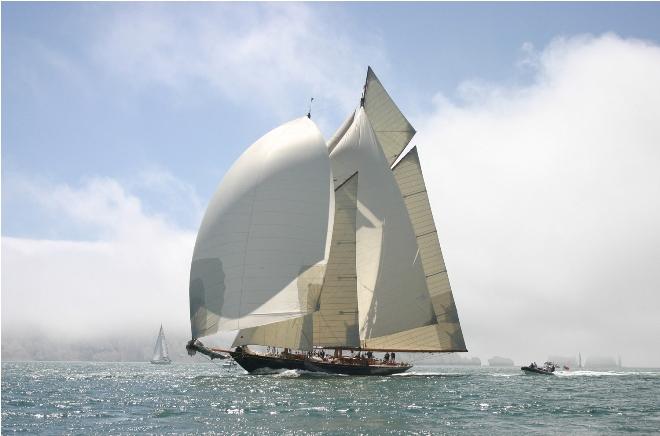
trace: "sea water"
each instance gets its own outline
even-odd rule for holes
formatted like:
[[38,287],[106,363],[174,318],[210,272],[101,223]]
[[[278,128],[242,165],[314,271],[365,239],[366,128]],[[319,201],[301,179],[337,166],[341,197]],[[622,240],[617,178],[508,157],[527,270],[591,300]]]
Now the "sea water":
[[163,366],[139,363],[34,362],[2,362],[2,433],[24,432],[50,434],[88,434],[92,433],[127,434],[143,433],[294,434],[298,433],[341,434],[611,434],[633,432],[648,434],[660,433],[660,370],[575,371],[561,372],[557,376],[525,375],[517,368],[458,368],[418,366],[401,375],[382,377],[357,377],[290,371],[250,376],[240,368],[225,368],[215,363],[175,363]]

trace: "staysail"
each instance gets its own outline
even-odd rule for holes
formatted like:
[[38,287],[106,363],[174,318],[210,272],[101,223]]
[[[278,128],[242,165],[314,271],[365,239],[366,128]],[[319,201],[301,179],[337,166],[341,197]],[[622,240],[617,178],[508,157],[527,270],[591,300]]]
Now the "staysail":
[[287,123],[269,132],[248,148],[227,173],[208,206],[199,231],[194,249],[190,280],[190,310],[192,337],[198,338],[223,330],[232,330],[268,324],[305,315],[315,310],[323,278],[329,245],[327,239],[332,227],[334,194],[330,184],[331,176],[329,160],[325,142],[317,126],[305,116]]

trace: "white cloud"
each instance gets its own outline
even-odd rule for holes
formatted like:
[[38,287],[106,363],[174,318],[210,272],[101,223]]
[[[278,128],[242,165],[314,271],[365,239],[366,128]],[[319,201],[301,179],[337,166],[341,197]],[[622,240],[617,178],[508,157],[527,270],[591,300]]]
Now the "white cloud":
[[96,178],[79,187],[64,185],[30,184],[23,179],[23,184],[44,210],[55,211],[76,225],[90,225],[97,230],[98,239],[83,241],[35,239],[2,237],[2,314],[3,348],[8,338],[15,341],[41,334],[55,340],[85,340],[103,337],[142,337],[145,331],[155,332],[161,322],[178,336],[188,335],[187,294],[189,265],[194,241],[194,231],[180,229],[156,215],[145,213],[140,200],[115,180],[108,178]]
[[[355,41],[336,28],[342,18],[324,15],[321,8],[312,8],[302,4],[255,5],[206,5],[202,13],[188,13],[185,9],[150,5],[121,10],[97,29],[93,47],[93,56],[104,69],[136,85],[160,85],[183,94],[197,84],[207,85],[234,102],[245,101],[285,113],[292,105],[302,112],[308,101],[291,101],[292,92],[298,96],[315,96],[318,103],[328,108],[340,104],[345,112],[357,104],[361,84],[368,60],[384,64],[381,43],[374,37],[363,34]],[[351,18],[343,17],[343,25]]]
[[520,88],[473,82],[460,87],[463,100],[455,103],[438,94],[435,113],[418,122],[420,152],[468,346],[477,355],[507,354],[518,359],[542,359],[549,354],[588,353],[623,354],[624,364],[659,364],[660,352],[653,346],[660,331],[656,313],[660,303],[660,136],[660,47],[648,43],[608,35],[556,39],[539,54],[526,44],[528,59],[520,65],[536,68],[534,84]]

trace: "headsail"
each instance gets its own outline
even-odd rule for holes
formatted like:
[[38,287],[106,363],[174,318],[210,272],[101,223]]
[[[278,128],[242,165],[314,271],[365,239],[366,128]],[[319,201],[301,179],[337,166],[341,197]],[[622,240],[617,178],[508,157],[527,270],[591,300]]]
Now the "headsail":
[[246,150],[227,173],[212,199],[201,224],[194,250],[190,281],[190,309],[192,336],[198,338],[223,330],[231,330],[262,325],[302,316],[315,310],[326,263],[328,246],[327,238],[332,225],[333,191],[330,186],[331,174],[325,141],[316,125],[307,116],[280,126],[262,137]]

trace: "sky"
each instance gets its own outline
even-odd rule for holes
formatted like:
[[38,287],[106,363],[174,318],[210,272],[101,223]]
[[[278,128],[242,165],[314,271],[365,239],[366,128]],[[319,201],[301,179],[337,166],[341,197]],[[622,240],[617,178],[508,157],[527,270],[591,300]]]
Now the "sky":
[[411,144],[417,144],[468,350],[483,360],[499,354],[520,362],[543,359],[548,355],[621,355],[624,365],[660,366],[660,349],[654,345],[660,332],[660,224],[660,5],[651,3],[384,3],[228,3],[6,3],[2,4],[2,352],[5,357],[44,358],[44,343],[113,344],[114,352],[101,351],[103,358],[126,358],[121,345],[147,341],[149,349],[160,325],[183,341],[188,335],[188,275],[195,235],[208,200],[229,167],[249,144],[277,125],[305,114],[313,96],[312,115],[327,139],[359,100],[367,66],[371,66],[418,131]]

